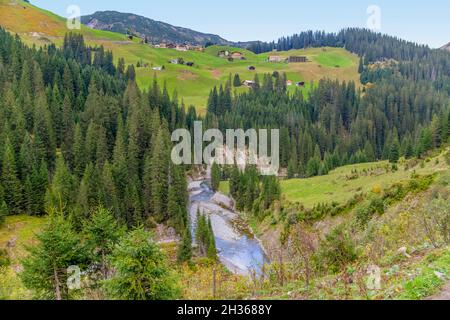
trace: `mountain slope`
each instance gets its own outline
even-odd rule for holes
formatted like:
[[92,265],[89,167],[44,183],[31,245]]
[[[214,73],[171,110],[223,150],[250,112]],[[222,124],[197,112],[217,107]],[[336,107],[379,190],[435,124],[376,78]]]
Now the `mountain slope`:
[[126,34],[128,31],[136,34],[142,38],[147,38],[151,43],[169,42],[181,44],[182,43],[187,43],[199,45],[203,45],[207,43],[221,44],[225,45],[231,43],[217,35],[201,33],[187,28],[178,27],[162,22],[157,21],[141,16],[129,13],[122,13],[114,11],[101,11],[81,18],[82,23],[94,29],[105,30]]
[[[148,88],[156,74],[161,87],[165,82],[170,93],[176,89],[179,97],[184,99],[186,105],[194,105],[200,113],[204,112],[210,90],[215,86],[219,86],[227,81],[229,75],[239,74],[242,81],[254,79],[255,71],[249,71],[248,66],[253,65],[261,78],[263,73],[286,72],[288,79],[294,82],[306,81],[306,88],[302,89],[307,91],[310,86],[310,81],[317,81],[325,77],[348,81],[353,80],[359,85],[358,63],[360,58],[344,49],[339,48],[296,50],[277,53],[284,58],[290,55],[303,55],[308,57],[309,62],[304,64],[267,63],[268,53],[258,55],[243,49],[226,46],[210,46],[203,52],[193,51],[181,52],[169,49],[158,49],[140,42],[136,37],[131,41],[123,34],[107,31],[92,29],[82,24],[81,30],[75,30],[83,35],[87,44],[93,46],[103,45],[106,50],[111,50],[116,61],[120,58],[124,58],[127,64],[142,65],[136,68],[137,81],[140,88]],[[17,33],[26,44],[45,45],[51,43],[62,45],[65,33],[73,31],[67,28],[66,19],[47,11],[22,1],[0,0],[0,26],[13,33]],[[220,50],[239,51],[243,53],[247,60],[241,60],[229,61],[218,56]],[[169,64],[169,60],[181,58],[185,61],[195,62],[193,66]],[[158,71],[151,68],[165,65],[165,70]],[[242,87],[235,90],[241,92],[249,89]],[[296,90],[297,86],[291,86],[289,90]]]
[[450,43],[449,43],[445,45],[441,48],[441,49],[445,50],[450,51]]

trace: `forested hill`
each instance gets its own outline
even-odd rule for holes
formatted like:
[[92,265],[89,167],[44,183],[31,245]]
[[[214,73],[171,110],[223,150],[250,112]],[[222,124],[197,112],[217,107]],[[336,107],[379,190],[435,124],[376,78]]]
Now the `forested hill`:
[[348,28],[336,33],[331,33],[307,31],[291,36],[281,38],[275,42],[255,42],[248,48],[256,53],[267,52],[274,50],[284,51],[294,49],[300,49],[312,47],[342,47],[365,58],[368,62],[372,62],[384,59],[405,60],[409,61],[433,55],[445,54],[437,50],[432,50],[427,46],[414,43],[394,37],[374,32],[366,29],[352,28]]
[[281,74],[267,75],[262,79],[255,77],[255,84],[250,92],[231,99],[227,88],[214,89],[210,94],[207,119],[209,126],[218,126],[223,129],[236,127],[255,128],[281,128],[281,165],[288,168],[288,175],[305,177],[327,174],[329,170],[341,165],[387,159],[396,162],[400,156],[411,157],[420,157],[428,150],[439,147],[448,141],[450,130],[450,54],[441,50],[434,50],[363,30],[354,29],[333,36],[320,33],[306,33],[279,43],[279,49],[284,50],[299,46],[335,46],[342,45],[361,56],[359,69],[362,83],[367,84],[363,92],[357,90],[353,82],[345,83],[323,79],[305,98],[301,93],[292,95],[286,92],[286,78]]
[[30,48],[4,30],[0,29],[0,164],[0,222],[2,216],[23,213],[38,216],[55,209],[64,213],[78,230],[99,205],[112,210],[118,222],[131,226],[152,222],[166,222],[173,226],[182,234],[187,224],[187,187],[183,168],[173,166],[169,160],[171,147],[169,131],[177,127],[184,127],[187,121],[195,117],[195,110],[191,108],[187,116],[175,100],[171,100],[166,90],[161,90],[155,83],[145,95],[138,88],[135,82],[135,72],[132,66],[125,69],[122,59],[117,67],[112,64],[113,55],[100,47],[95,49],[86,46],[81,35],[68,34],[65,38],[63,48],[59,49],[52,45],[40,49]]
[[[280,50],[302,49],[312,47],[341,47],[361,57],[359,72],[371,71],[372,77],[364,74],[360,80],[365,83],[374,81],[373,74],[382,77],[388,76],[393,71],[400,72],[402,76],[411,81],[423,80],[432,82],[437,90],[446,90],[450,95],[450,53],[444,50],[431,49],[427,46],[420,45],[390,36],[364,29],[350,28],[336,33],[314,32],[310,31],[279,39],[278,42],[267,43],[259,42],[252,45],[250,49],[256,53],[270,51],[275,49]],[[384,63],[373,68],[369,65],[380,62]],[[387,63],[391,63],[391,68],[385,68]]]
[[146,38],[149,42],[154,43],[169,42],[179,44],[187,43],[195,45],[204,45],[208,43],[214,44],[227,45],[231,43],[217,35],[201,33],[190,29],[173,26],[166,23],[153,20],[139,15],[128,13],[122,13],[114,11],[99,11],[91,15],[83,16],[81,19],[82,23],[87,25],[92,28],[97,29],[111,31],[125,34],[129,33],[137,35],[142,38]]

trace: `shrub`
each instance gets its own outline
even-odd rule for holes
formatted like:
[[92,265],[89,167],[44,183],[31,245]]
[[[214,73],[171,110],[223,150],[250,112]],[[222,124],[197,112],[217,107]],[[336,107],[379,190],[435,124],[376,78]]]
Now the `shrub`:
[[354,244],[349,235],[345,230],[343,224],[329,233],[321,243],[317,252],[314,256],[314,261],[318,269],[325,269],[332,273],[336,273],[343,269],[343,268],[357,259],[357,252]]
[[2,267],[6,267],[10,265],[10,259],[7,250],[0,248],[0,268]]
[[356,219],[359,226],[364,227],[365,227],[375,214],[377,214],[381,215],[385,213],[385,205],[382,198],[378,196],[370,198],[365,204],[364,204],[356,210]]
[[425,230],[427,236],[436,248],[442,245],[450,244],[450,202],[445,198],[440,197],[435,199],[434,199],[427,205],[425,209],[422,213],[422,223]]
[[381,194],[382,190],[380,185],[378,184],[374,186],[373,185],[372,192],[376,194]]

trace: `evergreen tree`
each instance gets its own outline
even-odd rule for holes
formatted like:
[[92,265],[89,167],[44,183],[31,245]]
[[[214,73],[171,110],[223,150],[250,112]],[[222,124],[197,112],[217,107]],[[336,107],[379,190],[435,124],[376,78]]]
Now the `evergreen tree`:
[[99,207],[93,214],[90,220],[86,221],[84,225],[83,230],[86,235],[88,247],[90,251],[92,261],[100,263],[103,279],[107,279],[108,271],[107,258],[112,252],[124,232],[124,229],[120,227],[111,212],[103,207]]
[[29,254],[22,262],[23,271],[20,275],[22,281],[24,285],[35,293],[36,297],[45,299],[66,300],[72,297],[68,287],[68,268],[74,265],[83,266],[86,261],[86,253],[82,245],[81,239],[73,230],[72,226],[69,221],[64,218],[62,214],[50,214],[49,222],[40,233],[36,235],[37,241],[37,245],[27,249]]
[[210,218],[208,218],[208,230],[207,249],[207,257],[212,260],[217,260],[217,252],[215,238],[213,229]]
[[66,165],[63,158],[59,157],[56,162],[56,167],[54,175],[51,183],[47,191],[46,196],[46,208],[50,208],[69,209],[73,206],[75,202],[76,188],[76,180],[72,175],[69,169]]
[[177,262],[181,264],[186,262],[190,262],[192,258],[192,236],[189,228],[186,228],[181,242],[178,248],[177,257]]
[[240,87],[242,84],[239,74],[235,74],[233,82],[233,86],[236,87]]
[[396,163],[399,161],[400,157],[400,147],[399,143],[397,139],[394,139],[394,140],[391,145],[389,155],[389,162],[392,163]]
[[180,295],[175,281],[170,271],[165,258],[163,254],[155,243],[151,239],[151,235],[141,228],[131,231],[131,232],[122,238],[114,250],[111,257],[111,266],[115,273],[111,279],[105,282],[105,287],[109,298],[113,299],[128,300],[166,300],[175,299]]
[[168,188],[169,166],[170,161],[169,154],[169,141],[168,134],[165,128],[161,127],[156,137],[153,153],[151,169],[152,175],[152,182],[151,184],[152,188],[151,192],[152,200],[152,205],[156,219],[162,222],[167,216]]
[[20,213],[22,206],[22,187],[17,175],[15,156],[14,151],[9,139],[7,139],[5,144],[1,174],[1,183],[3,187],[3,198],[8,208],[11,213],[16,214]]
[[217,192],[219,189],[220,184],[221,180],[221,170],[219,166],[219,165],[214,162],[211,168],[211,186],[213,190],[213,191]]

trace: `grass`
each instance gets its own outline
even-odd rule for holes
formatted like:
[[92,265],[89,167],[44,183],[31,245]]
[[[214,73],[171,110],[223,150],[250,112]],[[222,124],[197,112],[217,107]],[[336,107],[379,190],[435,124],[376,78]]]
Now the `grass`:
[[219,192],[220,192],[225,195],[229,195],[230,193],[230,186],[228,181],[222,181],[219,186]]
[[[450,251],[447,247],[443,252],[437,254],[433,254],[427,257],[416,269],[418,271],[418,275],[412,279],[406,280],[403,284],[403,292],[400,294],[399,299],[408,300],[421,300],[430,296],[438,292],[439,290],[445,283],[443,277],[450,279]],[[444,275],[440,278],[437,274],[441,274]]]
[[35,238],[35,234],[42,228],[45,223],[45,218],[33,217],[26,215],[18,215],[16,216],[11,216],[7,217],[5,222],[0,229],[0,248],[5,248],[8,241],[16,238],[16,243],[10,252],[10,256],[13,265],[19,263],[20,259],[26,255],[25,247],[34,244]]
[[[390,167],[388,162],[381,162],[353,165],[342,167],[332,171],[329,175],[304,179],[294,179],[281,181],[282,192],[288,201],[302,203],[305,207],[310,208],[319,203],[327,203],[336,202],[341,204],[346,202],[352,198],[356,193],[366,193],[370,191],[375,187],[380,187],[384,189],[396,183],[409,180],[413,172],[423,175],[437,172],[447,170],[444,159],[440,158],[439,164],[436,164],[435,159],[428,161],[422,169],[420,165],[406,171],[404,165],[399,164],[399,171],[393,172],[387,169]],[[357,178],[352,177],[355,170],[358,172]],[[369,172],[366,175],[365,171]]]
[[[359,75],[357,71],[359,61],[358,57],[341,48],[317,48],[280,52],[276,54],[285,57],[292,55],[302,55],[307,56],[310,62],[304,63],[271,63],[267,62],[268,53],[258,55],[244,49],[221,46],[208,47],[203,53],[194,51],[181,52],[171,49],[157,49],[140,43],[139,39],[129,41],[124,35],[111,32],[91,29],[83,25],[80,31],[89,45],[102,45],[107,49],[112,50],[116,59],[123,57],[127,63],[136,65],[139,60],[150,65],[145,68],[137,68],[137,82],[141,88],[147,89],[156,73],[160,85],[167,84],[169,92],[177,91],[179,97],[182,97],[186,105],[194,105],[200,113],[204,113],[208,95],[213,86],[217,86],[226,82],[230,74],[239,73],[241,80],[253,80],[256,72],[261,76],[266,73],[281,72],[286,72],[288,79],[294,82],[304,81],[307,85],[302,89],[306,95],[311,86],[311,81],[317,81],[323,78],[328,78],[348,81],[352,80],[359,84]],[[18,1],[14,5],[12,0],[0,0],[0,24],[11,32],[19,34],[25,42],[29,44],[44,45],[52,42],[60,46],[65,33],[69,31],[66,25],[66,19],[22,1]],[[220,50],[237,51],[244,53],[246,60],[236,60],[231,62],[216,55]],[[186,61],[191,61],[195,63],[194,67],[168,64],[168,61],[175,58],[182,58]],[[154,71],[151,66],[166,66],[165,71]],[[256,66],[256,71],[246,70],[249,65]],[[249,89],[241,88],[235,88],[238,93]],[[298,87],[290,86],[289,91],[296,91]]]
[[32,293],[25,289],[17,273],[21,265],[20,260],[26,256],[26,247],[36,243],[35,234],[39,232],[45,223],[46,219],[44,218],[33,217],[26,215],[8,216],[5,222],[0,228],[0,248],[5,248],[9,240],[16,240],[14,247],[8,249],[9,257],[11,261],[11,265],[8,267],[0,267],[0,300],[5,300],[9,299],[16,300],[28,300],[32,298]]

